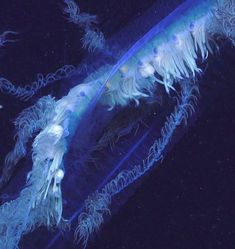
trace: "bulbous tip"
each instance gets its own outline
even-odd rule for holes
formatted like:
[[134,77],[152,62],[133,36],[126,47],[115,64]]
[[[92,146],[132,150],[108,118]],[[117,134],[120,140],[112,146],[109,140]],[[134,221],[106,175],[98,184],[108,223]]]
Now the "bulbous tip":
[[189,30],[192,31],[194,29],[195,25],[192,21],[189,26]]
[[159,53],[158,48],[154,48],[154,54],[155,56],[158,55],[158,51]]

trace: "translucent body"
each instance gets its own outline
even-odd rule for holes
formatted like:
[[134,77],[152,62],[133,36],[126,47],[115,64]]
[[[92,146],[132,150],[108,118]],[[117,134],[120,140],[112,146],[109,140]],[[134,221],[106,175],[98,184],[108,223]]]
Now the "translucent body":
[[[21,208],[12,214],[17,223],[7,223],[6,219],[1,221],[3,244],[7,249],[16,247],[21,235],[40,225],[57,226],[64,222],[62,215],[62,193],[60,187],[65,171],[78,175],[78,184],[74,192],[78,206],[74,213],[68,220],[71,221],[78,216],[78,224],[75,235],[86,246],[90,235],[99,229],[104,220],[104,214],[110,214],[111,199],[145,175],[151,168],[161,161],[172,138],[176,129],[195,111],[193,105],[196,100],[194,90],[198,90],[194,83],[196,75],[201,72],[198,63],[199,59],[204,60],[213,50],[210,45],[210,38],[217,33],[210,32],[210,28],[217,22],[212,13],[213,8],[219,8],[214,1],[207,1],[188,1],[153,28],[137,42],[112,66],[106,65],[71,89],[68,94],[54,103],[53,99],[48,100],[52,105],[49,113],[43,112],[32,124],[23,114],[23,124],[19,129],[19,141],[10,156],[10,162],[14,162],[25,153],[24,149],[26,141],[35,132],[34,125],[42,117],[46,122],[39,126],[40,131],[34,139],[32,149],[32,158],[33,166],[27,180],[28,184],[17,199],[2,206],[0,211],[6,216],[17,206]],[[158,84],[164,85],[167,94],[174,93],[175,99],[164,105],[156,118],[148,119],[148,111],[150,107],[147,102],[143,110],[129,109],[133,101],[139,104],[140,99],[147,99],[151,95],[155,98]],[[131,130],[138,119],[136,116],[130,118],[130,123],[124,125],[124,129],[120,128],[124,119],[128,119],[135,112],[150,122],[146,126],[141,128],[138,136],[127,139],[110,151],[94,149],[93,145],[103,146],[108,144],[112,138],[118,138],[113,142],[117,144],[122,135]],[[120,109],[115,109],[110,113],[100,103],[110,107],[110,110],[116,106],[127,107],[128,113],[124,118],[117,117],[117,126],[115,117]],[[95,170],[94,164],[90,169],[87,162],[94,154],[98,154],[102,164],[102,170]],[[109,121],[111,124],[110,133],[104,130],[109,127]],[[32,130],[24,132],[28,124]],[[47,247],[53,246],[58,236]],[[142,150],[147,151],[147,157],[143,155]],[[15,154],[19,146],[21,152]],[[106,135],[111,138],[103,141]],[[138,152],[138,156],[134,157],[134,152]],[[70,178],[69,185],[74,184]],[[68,156],[63,158],[68,150]],[[136,163],[136,158],[142,163]],[[6,241],[12,241],[9,245]]]

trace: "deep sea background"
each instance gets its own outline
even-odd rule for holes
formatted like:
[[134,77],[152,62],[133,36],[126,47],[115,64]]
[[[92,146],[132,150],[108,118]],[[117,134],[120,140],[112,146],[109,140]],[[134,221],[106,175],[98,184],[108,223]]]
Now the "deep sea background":
[[[196,113],[189,124],[184,130],[181,137],[168,152],[160,166],[144,179],[115,211],[112,217],[105,223],[100,231],[93,237],[87,249],[229,249],[235,249],[235,136],[234,132],[235,120],[235,50],[229,42],[223,42],[220,51],[214,56],[210,57],[203,67],[204,74],[200,78],[200,96]],[[61,10],[64,5],[58,0],[7,0],[1,0],[0,17],[0,32],[8,29],[18,31],[18,42],[10,44],[0,50],[0,75],[22,86],[33,81],[37,73],[47,74],[66,64],[78,65],[86,56],[87,52],[81,49],[81,33],[77,27],[67,21]],[[79,4],[82,11],[95,14],[99,17],[99,27],[108,39],[114,35],[143,14],[153,3],[157,3],[156,15],[158,20],[170,13],[181,1],[143,0],[80,0]],[[11,148],[13,143],[14,128],[12,122],[18,113],[30,104],[0,92],[0,103],[3,107],[0,111],[0,165],[2,165],[6,154]],[[31,234],[25,236],[20,245],[20,249],[45,249],[48,244],[59,231],[49,232],[41,228]],[[22,169],[18,169],[12,180],[2,193],[17,194],[19,188],[23,185],[25,173],[30,169],[30,165],[25,165]],[[72,242],[72,233],[67,232],[55,242],[51,248],[56,249],[70,249],[80,248]],[[64,88],[62,81],[51,85],[40,91],[30,102],[32,104],[39,97],[49,93],[59,97]],[[76,201],[69,204],[76,209]],[[74,190],[75,186],[71,186],[71,195]]]

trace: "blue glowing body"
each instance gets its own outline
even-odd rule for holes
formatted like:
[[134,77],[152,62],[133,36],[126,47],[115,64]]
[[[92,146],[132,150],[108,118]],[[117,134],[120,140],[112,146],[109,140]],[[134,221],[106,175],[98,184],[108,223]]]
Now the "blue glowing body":
[[[6,159],[6,178],[10,179],[10,173],[20,159],[26,155],[26,144],[35,136],[32,145],[32,170],[27,177],[27,184],[17,199],[0,207],[1,218],[0,223],[0,246],[9,249],[15,249],[22,235],[32,230],[37,226],[44,225],[48,227],[61,226],[67,223],[63,216],[63,207],[61,183],[66,172],[78,175],[78,189],[74,189],[78,203],[77,208],[67,220],[71,222],[78,217],[78,225],[75,232],[75,237],[86,246],[90,235],[99,229],[104,220],[105,215],[110,213],[111,200],[149,172],[156,165],[161,162],[171,142],[176,130],[183,126],[194,111],[194,107],[197,100],[198,86],[195,82],[197,75],[201,73],[200,62],[206,60],[208,56],[218,49],[216,43],[210,42],[218,35],[222,35],[234,42],[235,38],[232,32],[225,29],[220,20],[229,16],[235,16],[228,1],[199,0],[195,1],[189,0],[184,3],[160,22],[153,27],[120,56],[112,56],[114,63],[105,63],[93,73],[87,75],[79,80],[79,84],[71,88],[67,95],[57,100],[50,96],[42,98],[34,105],[21,113],[15,123],[17,128],[15,148],[8,155]],[[85,13],[81,13],[77,4],[72,0],[65,0],[65,13],[69,16],[69,20],[80,27],[85,33],[83,38],[84,46],[90,50],[96,47],[101,48],[101,57],[114,52],[103,44],[103,34],[95,32],[93,25],[96,21],[96,17]],[[20,98],[28,99],[44,86],[55,81],[65,78],[77,82],[76,69],[72,66],[65,66],[55,72],[44,77],[40,74],[35,82],[28,88],[16,88],[10,81],[0,78],[0,89]],[[157,115],[150,119],[148,113],[151,108],[150,100],[165,94],[168,102],[160,108],[157,104],[153,105],[157,110]],[[147,124],[138,128],[139,135],[125,140],[121,137],[130,133],[140,119],[147,119]],[[88,161],[98,155],[99,162],[102,166],[102,170],[95,170],[95,157],[91,169]],[[60,235],[56,235],[47,246],[47,249],[52,247]],[[110,144],[114,144],[110,151],[102,149]],[[126,109],[128,114],[123,117],[119,117]],[[8,222],[8,215],[12,215],[13,222]],[[160,89],[163,84],[165,92],[161,94]],[[228,24],[234,28],[232,22]]]

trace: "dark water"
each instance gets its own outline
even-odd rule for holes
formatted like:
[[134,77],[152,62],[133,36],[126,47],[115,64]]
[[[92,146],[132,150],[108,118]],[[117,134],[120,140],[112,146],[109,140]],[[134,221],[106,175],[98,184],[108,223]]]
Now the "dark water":
[[[185,134],[168,153],[160,167],[149,175],[131,196],[103,227],[101,231],[93,238],[88,248],[93,249],[210,249],[220,248],[225,249],[235,249],[235,168],[234,126],[235,122],[235,49],[228,43],[224,43],[219,53],[209,59],[204,68],[205,73],[200,80],[200,97],[197,112],[189,127],[185,128]],[[0,61],[1,75],[20,85],[28,84],[34,80],[37,73],[47,74],[66,64],[78,65],[86,56],[86,51],[81,49],[81,34],[76,27],[69,23],[61,13],[62,3],[58,1],[14,1],[1,1],[0,20],[2,30],[12,29],[20,32],[18,36],[19,41],[1,49],[0,54]],[[79,2],[80,8],[87,12],[97,14],[100,22],[99,27],[108,39],[139,17],[154,3],[159,2],[159,18],[163,17],[177,6],[181,1],[137,1],[93,0]],[[11,122],[19,112],[29,105],[10,96],[0,93],[0,103],[3,107],[0,111],[0,141],[1,165],[7,152],[12,148],[14,129]],[[19,247],[23,249],[44,249],[58,231],[48,233],[41,228],[25,237]],[[27,161],[21,162],[22,168],[17,170],[12,180],[3,191],[15,195],[24,183],[26,172],[31,168]],[[62,96],[65,88],[61,82],[57,82],[40,91],[29,103],[34,103],[36,98],[49,93],[57,97]],[[80,248],[71,241],[71,233],[66,232],[51,248],[60,249]],[[76,208],[77,202],[71,202],[72,208]],[[71,185],[71,196],[74,190]],[[70,191],[67,187],[66,194]]]

